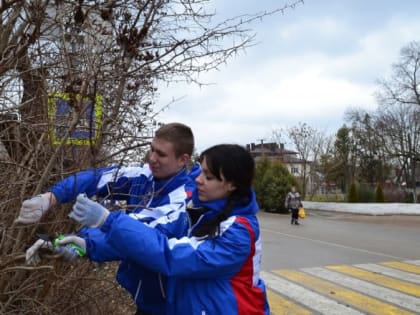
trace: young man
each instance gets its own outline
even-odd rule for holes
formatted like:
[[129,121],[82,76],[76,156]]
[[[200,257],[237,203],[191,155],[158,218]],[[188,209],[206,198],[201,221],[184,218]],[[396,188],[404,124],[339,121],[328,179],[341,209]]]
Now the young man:
[[[30,223],[37,222],[41,217],[53,204],[60,203],[73,202],[80,193],[84,193],[91,199],[94,195],[98,200],[125,201],[127,206],[126,212],[135,220],[139,220],[171,237],[181,237],[189,223],[185,210],[186,203],[190,200],[192,191],[195,185],[194,181],[187,172],[186,166],[190,159],[194,145],[193,133],[189,127],[179,123],[172,123],[164,125],[156,131],[155,136],[152,141],[148,164],[140,167],[124,167],[116,166],[82,171],[57,183],[45,193],[23,202],[19,217],[16,221],[22,223]],[[138,313],[164,314],[165,298],[165,285],[166,279],[159,274],[142,267],[120,253],[118,248],[107,243],[102,232],[96,228],[83,228],[77,235],[67,236],[70,240],[85,250],[89,259],[100,262],[116,260],[121,260],[117,276],[118,282],[131,293],[139,309]],[[59,251],[66,258],[70,260],[77,258],[76,252],[68,251],[68,247],[60,247]],[[27,262],[35,262],[37,248],[35,244],[27,253]]]

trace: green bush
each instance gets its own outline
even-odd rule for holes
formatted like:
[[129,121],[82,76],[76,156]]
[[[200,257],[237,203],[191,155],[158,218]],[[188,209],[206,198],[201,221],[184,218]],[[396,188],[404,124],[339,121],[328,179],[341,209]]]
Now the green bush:
[[348,202],[351,203],[355,203],[359,202],[359,199],[357,189],[356,183],[353,181],[350,186],[348,196]]
[[267,211],[286,212],[284,205],[285,199],[287,194],[290,190],[291,186],[297,186],[297,180],[289,172],[282,162],[278,161],[271,162],[267,158],[257,162],[256,173],[254,184],[254,188],[256,192],[258,203],[261,209]]
[[357,192],[358,200],[357,202],[365,202],[363,203],[375,202],[375,189],[371,186],[365,183],[361,183],[357,188]]
[[312,196],[307,199],[308,201],[319,202],[345,202],[345,196],[342,194],[319,194],[321,195],[316,195]]
[[385,199],[384,192],[381,185],[379,183],[376,188],[375,198],[375,202],[380,203],[386,202],[385,201]]

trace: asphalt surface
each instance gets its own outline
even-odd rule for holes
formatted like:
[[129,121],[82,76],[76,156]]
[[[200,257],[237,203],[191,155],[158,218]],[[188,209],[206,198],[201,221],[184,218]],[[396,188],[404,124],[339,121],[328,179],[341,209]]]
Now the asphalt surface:
[[391,215],[387,216],[376,216],[335,213],[320,211],[307,211],[307,218],[300,220],[301,226],[290,225],[290,215],[261,212],[259,216],[263,246],[262,265],[263,269],[312,267],[340,263],[348,264],[383,261],[389,259],[420,259],[420,216]]
[[307,216],[299,226],[290,224],[290,215],[260,212],[259,216],[263,250],[262,257],[262,268],[260,275],[265,282],[271,311],[271,315],[301,314],[310,315],[355,315],[370,314],[375,315],[392,314],[405,315],[420,314],[420,216],[404,215],[373,216],[321,211],[307,211]]

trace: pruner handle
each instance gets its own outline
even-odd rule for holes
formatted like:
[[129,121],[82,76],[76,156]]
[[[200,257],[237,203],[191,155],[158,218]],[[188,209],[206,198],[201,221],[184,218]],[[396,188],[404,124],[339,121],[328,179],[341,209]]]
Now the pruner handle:
[[[82,248],[76,244],[74,243],[67,244],[74,248],[79,257],[82,257],[86,255],[86,251]],[[58,247],[59,245],[58,241],[64,239],[65,235],[61,234],[54,240],[53,245],[55,246],[53,247]]]

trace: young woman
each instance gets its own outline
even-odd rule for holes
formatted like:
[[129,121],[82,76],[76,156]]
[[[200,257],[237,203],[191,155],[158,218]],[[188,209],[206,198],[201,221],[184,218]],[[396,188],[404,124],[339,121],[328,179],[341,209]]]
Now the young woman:
[[188,208],[190,227],[183,238],[171,238],[119,211],[110,212],[100,205],[83,196],[79,196],[70,216],[85,225],[99,226],[106,235],[106,240],[131,262],[131,268],[147,268],[167,276],[166,289],[166,314],[269,314],[269,306],[266,298],[265,285],[259,277],[261,254],[261,243],[259,225],[256,215],[258,208],[254,192],[251,188],[254,174],[254,161],[248,151],[239,145],[222,144],[211,147],[203,152],[200,157],[202,172],[196,178],[197,189],[193,191],[192,202]]

